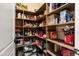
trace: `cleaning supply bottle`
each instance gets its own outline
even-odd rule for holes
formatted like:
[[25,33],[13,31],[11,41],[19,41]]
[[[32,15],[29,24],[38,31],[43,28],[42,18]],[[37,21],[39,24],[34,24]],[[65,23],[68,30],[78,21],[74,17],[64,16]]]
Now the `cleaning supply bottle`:
[[30,31],[29,34],[29,36],[32,36],[32,31]]

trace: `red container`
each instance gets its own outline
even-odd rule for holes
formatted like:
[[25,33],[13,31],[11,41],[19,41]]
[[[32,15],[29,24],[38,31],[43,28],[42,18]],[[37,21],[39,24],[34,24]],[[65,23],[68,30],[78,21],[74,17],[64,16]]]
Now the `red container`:
[[40,38],[42,38],[44,34],[43,32],[40,32],[39,35]]
[[57,32],[50,32],[50,38],[53,39],[57,39]]
[[73,34],[69,34],[71,35],[66,35],[65,43],[74,45],[74,43],[75,35]]

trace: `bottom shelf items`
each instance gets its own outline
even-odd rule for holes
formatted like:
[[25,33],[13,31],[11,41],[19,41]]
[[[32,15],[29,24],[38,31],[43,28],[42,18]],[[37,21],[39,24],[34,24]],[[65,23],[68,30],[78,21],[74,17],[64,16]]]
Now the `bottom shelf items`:
[[47,50],[47,53],[51,55],[52,56],[56,56],[54,53],[49,50]]
[[63,47],[57,44],[52,43],[48,41],[47,44],[47,51],[48,55],[55,56],[74,56],[75,53],[73,53],[75,52],[65,47]]

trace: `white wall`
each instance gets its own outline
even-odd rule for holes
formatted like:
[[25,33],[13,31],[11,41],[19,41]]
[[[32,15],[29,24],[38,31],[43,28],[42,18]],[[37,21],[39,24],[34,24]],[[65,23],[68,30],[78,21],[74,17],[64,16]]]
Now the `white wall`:
[[[75,12],[75,16],[76,14],[75,19],[75,48],[78,49],[79,49],[79,3],[76,3]],[[78,51],[78,53],[79,53],[79,52]]]
[[11,55],[15,55],[15,52],[12,53],[12,50],[13,52],[15,48],[14,41],[14,35],[15,31],[14,33],[15,22],[14,24],[15,20],[15,4],[11,3],[0,3],[0,55],[6,56]]

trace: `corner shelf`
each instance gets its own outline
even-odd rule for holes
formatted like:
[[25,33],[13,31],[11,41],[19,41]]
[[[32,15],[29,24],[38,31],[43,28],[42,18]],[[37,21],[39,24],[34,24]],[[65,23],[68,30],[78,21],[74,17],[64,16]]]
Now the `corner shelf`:
[[[24,22],[36,23],[40,24],[41,22],[45,21],[45,25],[40,27],[41,26],[33,27],[29,27],[19,26],[15,26],[15,28],[18,28],[23,30],[23,35],[24,33],[25,28],[26,29],[30,29],[33,30],[31,29],[35,30],[41,28],[43,29],[44,28],[46,32],[46,36],[49,36],[48,35],[47,31],[48,33],[48,29],[52,28],[53,30],[54,27],[61,26],[59,27],[69,25],[75,25],[75,20],[74,22],[70,22],[61,24],[53,24],[55,25],[51,24],[53,25],[48,25],[47,22],[48,19],[49,21],[48,17],[54,14],[59,14],[60,11],[61,13],[61,11],[66,9],[70,11],[72,11],[74,8],[74,3],[67,3],[51,11],[50,13],[46,12],[46,15],[44,15],[41,17],[37,17],[37,19],[35,20],[26,19],[22,19],[14,18],[17,20],[22,20]],[[43,13],[46,9],[47,12],[48,10],[47,11],[48,7],[49,6],[45,5],[49,3],[45,3],[35,12],[28,11],[16,9],[16,13],[20,13],[18,12],[23,13],[26,15],[35,15],[33,16],[37,15],[36,16],[43,14]],[[49,39],[46,37],[46,43],[49,42],[49,44],[52,43],[56,44],[60,46],[68,49],[72,51],[74,51],[75,48],[74,47],[64,43],[65,42],[62,42],[54,40]],[[15,38],[24,38],[22,39],[29,38],[40,38],[38,39],[43,40],[45,39],[38,37],[40,36],[31,35],[33,36],[23,36],[25,35],[17,37]],[[53,49],[48,50],[46,46],[46,50],[43,50],[44,52],[50,54],[52,56],[57,56],[57,54],[52,51],[51,50]],[[28,43],[25,44],[16,46],[18,47],[16,48],[20,47],[23,47],[27,45]],[[41,46],[37,46],[41,49],[43,48]],[[23,24],[24,24],[24,23],[23,22]],[[27,41],[28,41],[28,40],[27,39]]]

